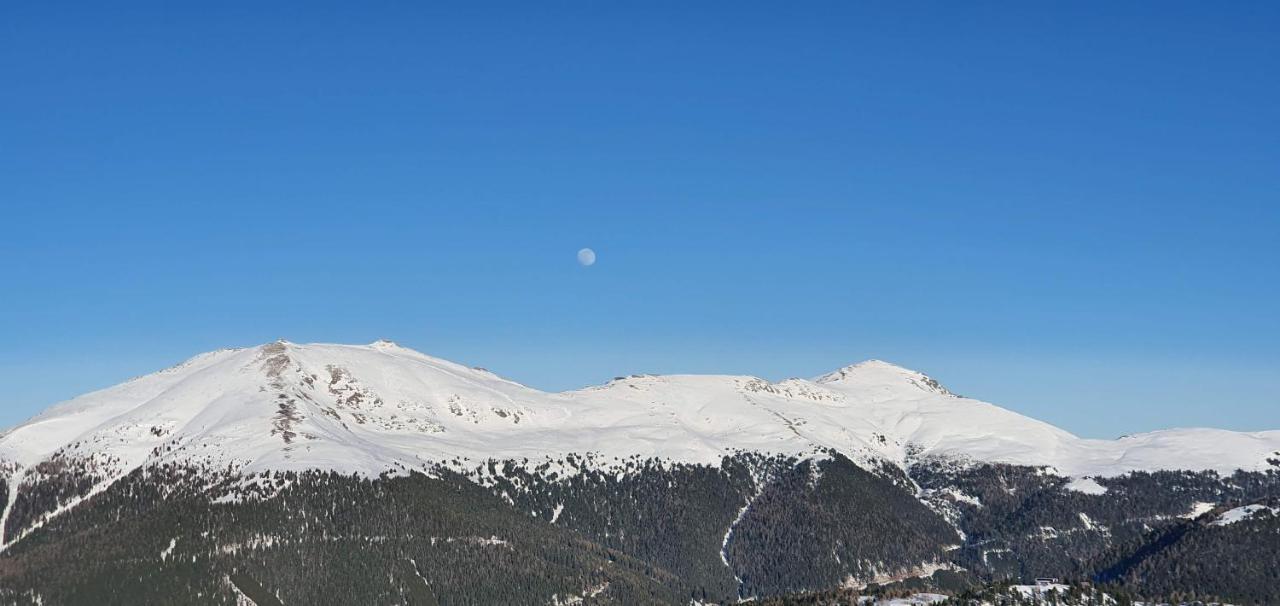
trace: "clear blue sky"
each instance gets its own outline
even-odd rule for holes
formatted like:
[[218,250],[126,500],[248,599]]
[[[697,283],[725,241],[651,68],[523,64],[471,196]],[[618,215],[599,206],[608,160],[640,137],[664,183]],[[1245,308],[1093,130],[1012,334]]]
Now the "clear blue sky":
[[[0,426],[16,423],[55,401],[164,367],[201,351],[273,340],[367,342],[383,337],[547,389],[568,389],[635,372],[724,372],[780,378],[815,375],[872,356],[923,370],[958,390],[1099,438],[1171,426],[1280,429],[1280,3],[914,3],[461,3],[420,8],[414,3],[307,3],[267,9],[256,3],[85,5],[6,2],[0,16]],[[574,253],[586,245],[599,252],[595,267],[578,267]]]

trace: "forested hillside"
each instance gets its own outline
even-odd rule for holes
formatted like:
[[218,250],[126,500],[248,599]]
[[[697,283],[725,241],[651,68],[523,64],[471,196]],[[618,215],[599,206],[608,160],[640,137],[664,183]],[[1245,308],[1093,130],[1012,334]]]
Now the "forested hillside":
[[[581,599],[585,603],[730,603],[744,597],[791,596],[843,586],[866,592],[902,590],[956,592],[998,581],[1028,581],[1039,575],[1095,582],[1122,596],[1227,598],[1241,604],[1270,604],[1280,599],[1270,579],[1280,572],[1280,520],[1263,504],[1229,524],[1223,516],[1235,503],[1276,503],[1280,473],[1157,473],[1098,480],[1107,492],[1090,495],[1066,489],[1064,479],[1034,468],[998,465],[956,467],[922,462],[907,477],[893,468],[866,470],[834,452],[809,459],[743,454],[726,458],[719,466],[669,465],[656,461],[620,462],[610,473],[590,469],[566,476],[513,461],[484,463],[463,474],[439,467],[434,473],[367,478],[324,472],[281,472],[246,478],[187,468],[159,467],[133,472],[81,504],[29,529],[0,556],[0,600],[17,604],[235,603],[242,594],[259,603],[294,604],[545,604]],[[26,501],[33,510],[56,510],[59,489],[51,484]],[[1206,501],[1225,504],[1187,517]],[[56,473],[48,481],[77,483]]]

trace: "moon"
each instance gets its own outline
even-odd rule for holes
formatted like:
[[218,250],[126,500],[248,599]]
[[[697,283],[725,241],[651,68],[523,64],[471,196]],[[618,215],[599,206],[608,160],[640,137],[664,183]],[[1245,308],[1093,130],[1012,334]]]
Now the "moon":
[[585,267],[592,266],[596,261],[596,252],[590,248],[582,248],[577,253],[577,260],[579,264]]

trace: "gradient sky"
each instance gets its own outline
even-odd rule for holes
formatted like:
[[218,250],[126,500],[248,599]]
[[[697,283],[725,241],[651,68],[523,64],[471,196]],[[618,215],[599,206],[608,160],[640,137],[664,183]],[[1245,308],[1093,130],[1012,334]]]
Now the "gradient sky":
[[[568,389],[635,372],[717,372],[781,378],[819,374],[862,359],[880,358],[927,372],[951,388],[1098,438],[1177,425],[1280,430],[1280,3],[805,3],[464,3],[426,8],[410,3],[308,3],[268,9],[253,3],[86,5],[5,2],[0,22],[0,426],[16,423],[56,401],[167,366],[202,351],[275,340],[365,343],[383,337],[546,389]],[[588,245],[600,255],[593,268],[579,267],[574,255]]]

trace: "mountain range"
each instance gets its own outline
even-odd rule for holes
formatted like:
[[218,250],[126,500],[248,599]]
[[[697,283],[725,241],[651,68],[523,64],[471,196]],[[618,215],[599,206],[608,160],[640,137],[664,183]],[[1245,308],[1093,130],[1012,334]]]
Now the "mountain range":
[[[551,393],[383,341],[367,345],[278,343],[205,353],[165,370],[58,404],[0,436],[0,598],[12,603],[197,602],[224,603],[661,603],[718,602],[836,588],[904,584],[937,591],[1045,575],[1102,583],[1143,596],[1193,592],[1245,602],[1280,597],[1255,579],[1280,573],[1280,502],[1280,431],[1164,430],[1107,440],[1087,439],[992,404],[955,394],[925,374],[873,359],[809,379],[768,380],[735,375],[631,375],[579,390]],[[1231,576],[1214,574],[1213,561],[1237,568]]]

